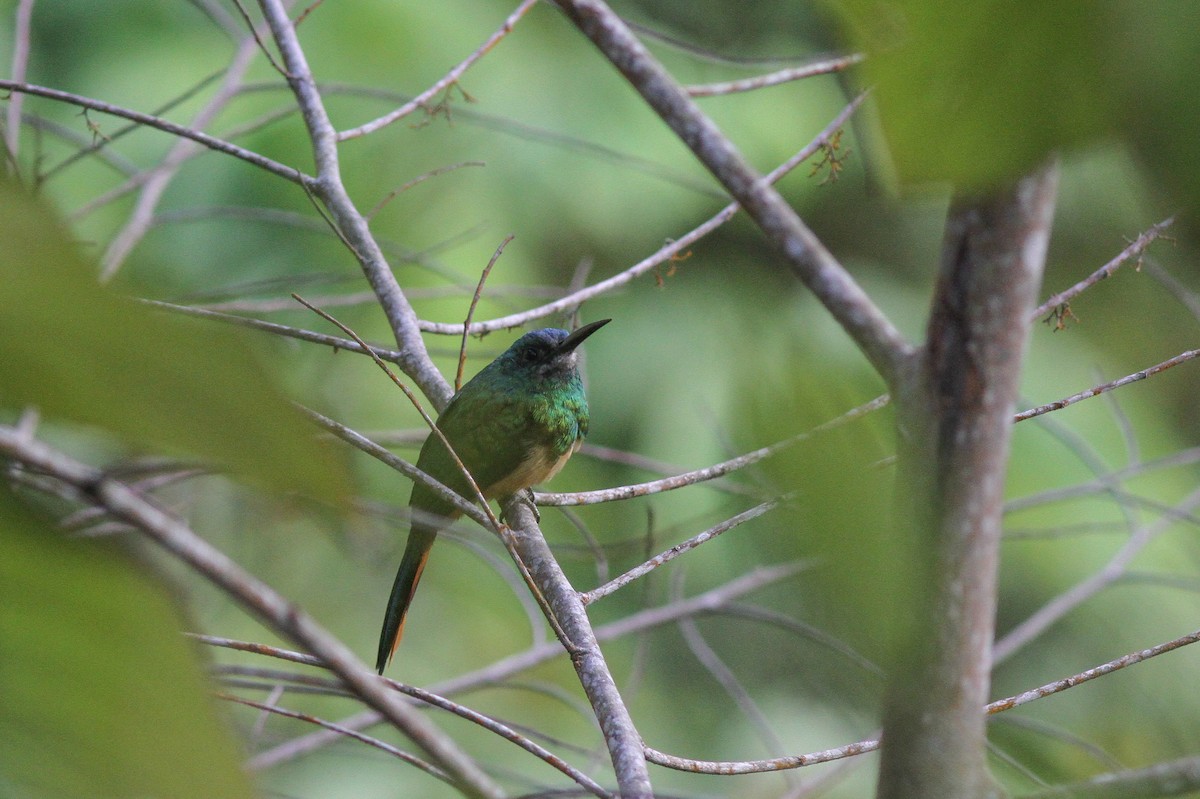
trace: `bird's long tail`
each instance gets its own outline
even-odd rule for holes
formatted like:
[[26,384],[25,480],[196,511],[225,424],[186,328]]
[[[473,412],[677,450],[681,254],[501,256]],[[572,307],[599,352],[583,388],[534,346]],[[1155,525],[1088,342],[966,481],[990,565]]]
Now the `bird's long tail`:
[[376,666],[378,673],[382,674],[392,657],[402,637],[406,614],[437,534],[436,529],[423,526],[414,526],[410,532],[404,554],[396,576],[388,603],[380,639]]

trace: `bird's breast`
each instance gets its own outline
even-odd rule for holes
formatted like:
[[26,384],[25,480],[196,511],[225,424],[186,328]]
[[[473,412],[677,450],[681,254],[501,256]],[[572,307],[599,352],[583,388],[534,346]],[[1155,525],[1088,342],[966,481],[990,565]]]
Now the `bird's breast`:
[[484,493],[489,497],[502,497],[547,481],[559,472],[582,443],[582,439],[564,452],[556,454],[552,447],[536,446],[530,449],[514,471],[486,489]]

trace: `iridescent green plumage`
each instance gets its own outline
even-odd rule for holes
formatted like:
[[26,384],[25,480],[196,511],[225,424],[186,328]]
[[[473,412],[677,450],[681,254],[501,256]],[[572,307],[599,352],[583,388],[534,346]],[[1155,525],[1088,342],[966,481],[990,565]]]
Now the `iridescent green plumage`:
[[[461,388],[436,422],[486,498],[502,497],[551,479],[579,447],[588,431],[589,418],[586,397],[576,365],[576,349],[583,340],[610,320],[601,320],[569,333],[551,327],[527,333]],[[400,640],[407,610],[439,528],[460,515],[454,506],[420,483],[415,484],[411,495],[412,527],[388,605],[378,650],[377,668],[381,674]],[[421,449],[417,467],[468,500],[475,498],[464,475],[438,436],[430,435]]]

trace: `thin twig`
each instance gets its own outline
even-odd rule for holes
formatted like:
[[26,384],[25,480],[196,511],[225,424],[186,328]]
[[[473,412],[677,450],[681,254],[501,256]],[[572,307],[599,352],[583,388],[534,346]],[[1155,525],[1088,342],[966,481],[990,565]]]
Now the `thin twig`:
[[[1132,561],[1144,548],[1162,533],[1176,523],[1176,519],[1170,516],[1164,516],[1149,524],[1143,525],[1136,529],[1122,547],[1097,571],[1048,602],[1003,636],[993,647],[993,663],[999,664],[1091,597],[1121,578]],[[1185,514],[1200,505],[1200,490],[1196,490],[1178,503],[1177,510]]]
[[1099,385],[1062,399],[1017,413],[1013,421],[1018,422],[1064,408],[1077,402],[1097,396],[1129,384],[1145,379],[1177,365],[1200,356],[1200,348],[1184,352],[1163,362],[1107,383]]
[[581,600],[586,606],[616,591],[660,566],[741,524],[766,513],[774,508],[784,499],[766,502],[742,512],[676,545],[608,582],[580,595]]
[[393,199],[413,187],[430,179],[464,167],[471,166],[483,167],[487,164],[482,161],[464,161],[457,163],[440,167],[430,170],[406,182],[396,189],[390,192],[365,214],[366,219],[370,221]]
[[633,497],[646,496],[691,485],[725,475],[760,461],[777,453],[782,450],[865,415],[886,405],[889,400],[888,395],[882,395],[810,430],[771,445],[754,450],[732,459],[700,469],[648,482],[593,491],[572,493],[536,493],[535,497],[539,505],[584,505],[621,500]]
[[[567,311],[589,300],[619,288],[684,252],[690,246],[734,217],[741,208],[737,201],[727,205],[711,218],[677,238],[668,240],[660,249],[618,274],[547,304],[514,314],[472,324],[469,333],[476,335],[523,326],[531,321]],[[825,146],[844,125],[865,99],[865,93],[857,96],[811,141],[796,153],[765,176],[765,180],[771,183],[776,182]],[[456,336],[462,332],[459,324],[421,321],[422,331]]]
[[364,354],[368,352],[379,359],[396,363],[401,359],[402,355],[399,351],[371,344],[366,351],[357,340],[327,335],[309,330],[204,308],[153,300],[141,300],[146,305],[175,313],[222,322],[331,347],[335,349]]
[[538,0],[523,0],[516,10],[506,18],[501,27],[470,55],[452,69],[443,77],[419,95],[392,112],[355,128],[337,133],[337,140],[342,141],[367,135],[399,120],[416,110],[423,107],[439,93],[457,83],[469,68],[513,30],[517,22],[536,4]]
[[454,386],[456,392],[461,390],[463,374],[465,365],[468,334],[475,311],[481,297],[484,285],[494,266],[497,262],[507,244],[516,237],[512,234],[508,234],[496,249],[482,272],[471,301],[463,325],[463,331]]
[[1087,781],[1056,786],[1024,795],[1021,799],[1162,799],[1162,797],[1192,795],[1200,788],[1200,757],[1192,756],[1154,764],[1145,768],[1125,770],[1114,773],[1099,775]]
[[[312,715],[284,709],[276,705],[258,702],[218,691],[216,696],[221,699],[261,710],[268,713],[306,722],[329,730],[341,736],[353,739],[385,752],[417,768],[435,778],[453,785],[453,782],[445,772],[433,766],[426,761],[373,737]],[[255,767],[252,758],[246,767],[253,771]]]
[[863,60],[863,55],[853,54],[846,56],[827,59],[802,66],[783,69],[767,74],[745,79],[708,84],[684,86],[686,93],[692,97],[707,97],[751,91],[820,75],[837,73],[845,70]]
[[192,140],[212,150],[228,154],[297,184],[302,184],[312,179],[301,171],[229,142],[149,114],[145,114],[84,96],[46,87],[9,80],[0,80],[0,90],[4,90],[39,96],[126,119],[177,136]]
[[1063,691],[1083,683],[1188,645],[1200,642],[1200,629],[1171,641],[1131,653],[1067,678],[1055,681],[1027,691],[989,703],[986,708],[989,714],[1002,712]]
[[1119,254],[1082,281],[1063,291],[1052,296],[1034,310],[1030,318],[1035,321],[1044,317],[1047,323],[1054,321],[1057,330],[1063,328],[1063,317],[1069,313],[1070,301],[1085,290],[1101,280],[1109,277],[1127,261],[1135,256],[1139,256],[1152,242],[1163,235],[1164,231],[1174,223],[1175,217],[1171,216],[1156,224],[1145,231]]

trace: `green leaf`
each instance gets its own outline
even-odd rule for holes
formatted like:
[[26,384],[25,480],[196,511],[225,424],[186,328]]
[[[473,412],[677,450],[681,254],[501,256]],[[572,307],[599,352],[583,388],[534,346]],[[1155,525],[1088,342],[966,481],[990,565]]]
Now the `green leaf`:
[[314,432],[272,382],[270,366],[248,347],[238,331],[158,313],[97,283],[94,269],[80,257],[51,213],[10,186],[0,182],[0,288],[0,405],[16,409],[33,404],[49,417],[99,426],[140,447],[210,460],[260,484],[332,499],[341,496],[348,482],[340,462],[315,441]]
[[0,487],[0,742],[0,793],[6,796],[87,799],[253,797],[225,720],[218,713],[192,644],[178,633],[184,622],[161,586],[143,576],[111,540],[69,541],[21,508],[7,490]]
[[950,181],[961,189],[981,188],[1025,174],[1055,150],[1085,144],[1116,130],[1114,94],[1110,82],[1119,54],[1113,44],[1113,3],[1094,0],[987,0],[949,5],[938,0],[844,0],[836,4],[845,21],[852,47],[868,54],[863,70],[878,102],[882,127],[901,182]]

